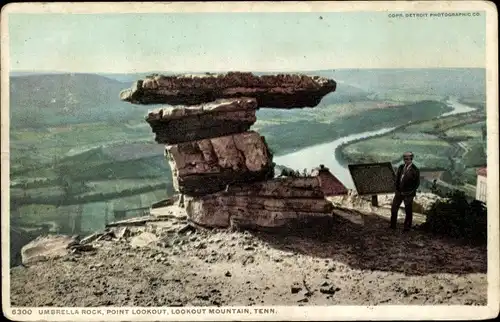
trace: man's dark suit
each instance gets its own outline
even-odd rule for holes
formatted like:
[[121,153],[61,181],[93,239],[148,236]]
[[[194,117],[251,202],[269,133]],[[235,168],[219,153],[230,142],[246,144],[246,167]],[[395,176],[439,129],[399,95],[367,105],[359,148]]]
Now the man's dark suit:
[[412,162],[406,170],[405,163],[398,168],[396,176],[396,190],[391,209],[391,227],[396,228],[398,210],[402,202],[404,202],[406,215],[403,229],[408,230],[411,228],[413,216],[412,207],[414,198],[417,190],[420,184],[420,171]]

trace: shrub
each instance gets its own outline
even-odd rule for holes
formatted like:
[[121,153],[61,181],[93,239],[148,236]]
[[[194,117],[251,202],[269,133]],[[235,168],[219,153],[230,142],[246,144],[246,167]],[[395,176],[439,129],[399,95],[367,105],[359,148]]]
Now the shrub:
[[422,229],[437,234],[462,239],[474,244],[486,244],[487,240],[487,209],[484,203],[477,200],[468,201],[464,192],[460,191],[455,191],[447,195],[446,199],[436,201],[426,213],[427,217],[426,222],[420,226]]

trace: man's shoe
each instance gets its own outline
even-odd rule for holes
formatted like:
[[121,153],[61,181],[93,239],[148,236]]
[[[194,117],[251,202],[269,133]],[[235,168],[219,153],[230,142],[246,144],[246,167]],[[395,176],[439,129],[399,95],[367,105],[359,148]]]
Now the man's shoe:
[[394,225],[390,225],[390,227],[389,228],[393,230],[396,230],[396,226]]

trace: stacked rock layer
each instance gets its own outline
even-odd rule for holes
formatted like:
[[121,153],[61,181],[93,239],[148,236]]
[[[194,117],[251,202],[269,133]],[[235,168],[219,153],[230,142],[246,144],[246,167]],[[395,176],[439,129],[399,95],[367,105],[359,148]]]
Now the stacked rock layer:
[[211,74],[174,76],[152,75],[136,82],[131,89],[123,90],[120,94],[120,99],[136,104],[159,104],[182,105],[195,105],[213,101],[223,98],[255,97],[259,107],[280,108],[315,107],[326,94],[335,91],[336,87],[335,81],[323,77],[292,74],[293,75],[272,75],[256,76],[251,73],[231,72],[226,74]]
[[265,180],[274,177],[274,168],[269,150],[264,139],[258,133],[251,131],[208,139],[199,140],[166,146],[167,157],[173,174],[174,189],[186,195],[202,195],[219,191],[226,188],[227,184]]
[[256,119],[257,101],[253,98],[239,98],[235,99],[220,99],[213,102],[194,106],[171,108],[161,108],[150,112],[146,118],[156,136],[155,142],[169,144],[173,144],[240,133],[246,131],[255,123]]
[[314,177],[304,178],[286,178],[278,180],[272,180],[245,185],[231,186],[225,191],[204,196],[200,198],[186,197],[185,202],[187,214],[194,222],[213,227],[223,227],[236,226],[240,228],[253,229],[283,227],[289,226],[298,221],[321,214],[330,214],[333,209],[333,205],[325,199],[318,180]]
[[256,110],[261,107],[278,108],[299,108],[316,106],[324,95],[335,90],[337,84],[331,79],[301,75],[282,75],[256,76],[250,73],[231,72],[219,75],[207,74],[199,76],[169,76],[153,75],[137,82],[130,88],[119,93],[122,100],[137,104],[170,104],[150,112],[146,118],[156,136],[155,141],[165,145],[165,154],[171,168],[175,190],[182,194],[187,214],[192,222],[207,227],[238,227],[252,229],[287,227],[292,223],[303,219],[332,214],[332,205],[325,198],[325,194],[344,194],[348,191],[325,167],[308,177],[274,179],[274,163],[264,137],[249,129],[256,122]]

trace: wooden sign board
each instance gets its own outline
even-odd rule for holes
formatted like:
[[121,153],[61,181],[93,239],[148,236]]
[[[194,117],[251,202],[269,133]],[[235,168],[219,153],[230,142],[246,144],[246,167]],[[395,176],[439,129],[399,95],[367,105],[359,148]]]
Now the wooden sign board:
[[390,162],[383,162],[385,163],[380,163],[358,164],[348,165],[349,170],[358,194],[359,195],[372,195],[388,193],[395,193],[395,185],[396,175]]

